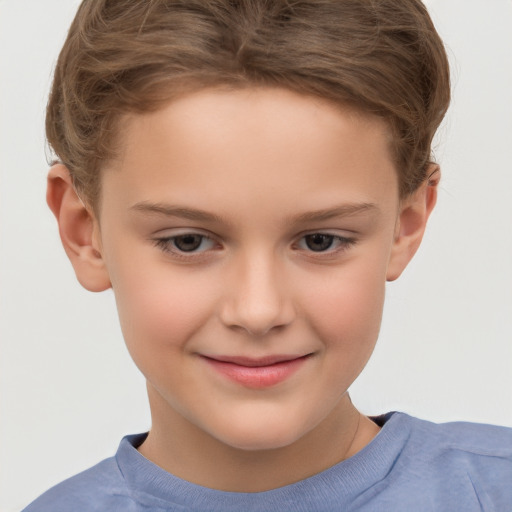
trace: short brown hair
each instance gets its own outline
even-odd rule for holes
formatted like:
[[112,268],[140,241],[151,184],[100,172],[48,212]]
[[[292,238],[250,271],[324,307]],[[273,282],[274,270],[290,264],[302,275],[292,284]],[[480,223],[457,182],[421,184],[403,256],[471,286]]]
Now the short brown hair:
[[46,118],[47,139],[57,156],[69,169],[76,188],[94,206],[100,191],[100,170],[103,164],[115,156],[115,142],[119,121],[125,113],[152,111],[183,92],[211,86],[278,86],[321,97],[340,105],[349,105],[384,118],[393,132],[393,146],[402,197],[413,191],[424,181],[431,158],[432,139],[448,107],[450,98],[449,67],[443,44],[421,0],[84,0],[80,6],[58,60]]

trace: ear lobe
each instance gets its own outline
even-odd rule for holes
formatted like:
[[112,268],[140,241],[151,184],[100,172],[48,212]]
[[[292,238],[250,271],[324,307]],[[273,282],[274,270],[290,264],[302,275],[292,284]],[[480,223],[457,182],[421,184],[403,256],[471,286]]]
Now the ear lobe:
[[101,251],[101,247],[97,220],[91,210],[86,207],[76,192],[71,180],[68,169],[63,164],[56,164],[49,170],[47,185],[47,203],[57,220],[62,244],[73,266],[77,278],[85,289],[97,292],[105,290],[111,287],[110,280]]
[[420,246],[425,230],[428,219],[437,201],[437,190],[440,177],[440,171],[438,165],[432,165],[429,176],[419,188],[402,202],[396,228],[395,235],[386,277],[388,281],[394,281],[400,276]]

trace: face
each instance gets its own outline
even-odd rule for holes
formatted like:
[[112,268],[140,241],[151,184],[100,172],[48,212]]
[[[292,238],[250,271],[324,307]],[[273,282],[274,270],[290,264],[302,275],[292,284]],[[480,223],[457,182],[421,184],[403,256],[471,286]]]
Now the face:
[[183,97],[157,112],[129,117],[124,124],[122,154],[103,175],[99,222],[101,251],[117,301],[122,329],[130,354],[147,379],[152,405],[162,415],[178,416],[205,434],[233,447],[248,449],[275,448],[291,444],[337,413],[347,390],[367,362],[378,336],[387,274],[399,213],[398,185],[385,125],[381,121],[336,108],[316,99],[277,89],[250,89],[237,91],[206,90]]

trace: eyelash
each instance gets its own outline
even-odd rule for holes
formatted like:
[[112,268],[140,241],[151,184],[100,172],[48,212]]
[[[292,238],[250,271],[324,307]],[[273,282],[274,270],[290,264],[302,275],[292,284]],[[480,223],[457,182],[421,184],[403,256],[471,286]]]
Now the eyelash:
[[[309,247],[309,250],[305,249],[308,253],[319,255],[334,255],[344,251],[348,249],[356,243],[356,241],[354,238],[344,237],[339,235],[335,235],[330,233],[319,232],[315,232],[304,235],[299,239],[299,244],[302,240],[307,244],[306,238],[311,237],[321,237],[330,239],[330,243],[326,250],[319,251],[315,251]],[[331,250],[332,245],[337,242],[339,246]]]
[[216,244],[214,239],[206,235],[199,233],[190,232],[172,236],[159,238],[155,239],[154,242],[155,246],[164,252],[172,255],[176,258],[190,261],[194,258],[201,257],[206,251],[197,252],[197,249],[189,251],[185,251],[175,246],[176,240],[191,237],[197,237],[201,238],[199,248],[205,241],[209,241],[212,245]]
[[[209,248],[198,252],[196,248],[187,252],[175,246],[177,239],[189,237],[197,237],[201,238],[199,248],[205,241],[209,241],[213,246],[218,243],[212,237],[199,233],[190,232],[172,236],[159,238],[154,239],[154,245],[165,253],[170,254],[176,258],[188,261],[192,261],[195,259],[204,257]],[[307,237],[319,236],[326,237],[331,239],[331,244],[325,250],[315,251],[311,249],[299,249],[302,251],[307,252],[309,257],[326,258],[344,252],[357,243],[355,238],[341,236],[323,232],[313,232],[301,236],[296,243],[292,247],[298,247],[300,242],[305,241]],[[339,246],[331,250],[332,245],[337,242]]]

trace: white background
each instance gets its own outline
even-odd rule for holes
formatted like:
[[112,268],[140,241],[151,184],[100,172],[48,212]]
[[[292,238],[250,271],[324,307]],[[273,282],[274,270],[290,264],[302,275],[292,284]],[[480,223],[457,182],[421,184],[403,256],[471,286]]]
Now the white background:
[[[56,225],[46,207],[44,197],[46,168],[43,117],[52,68],[78,0],[0,0],[0,361],[0,512],[14,512],[20,509],[48,487],[114,453],[122,435],[147,430],[150,425],[143,381],[124,349],[111,292],[93,295],[81,289],[59,243]],[[446,43],[452,64],[454,100],[448,117],[439,134],[436,154],[444,173],[439,204],[433,216],[422,249],[402,278],[389,286],[381,339],[371,362],[352,390],[353,401],[368,415],[396,409],[436,421],[464,419],[512,426],[512,33],[512,2],[508,0],[430,0],[427,4]]]

